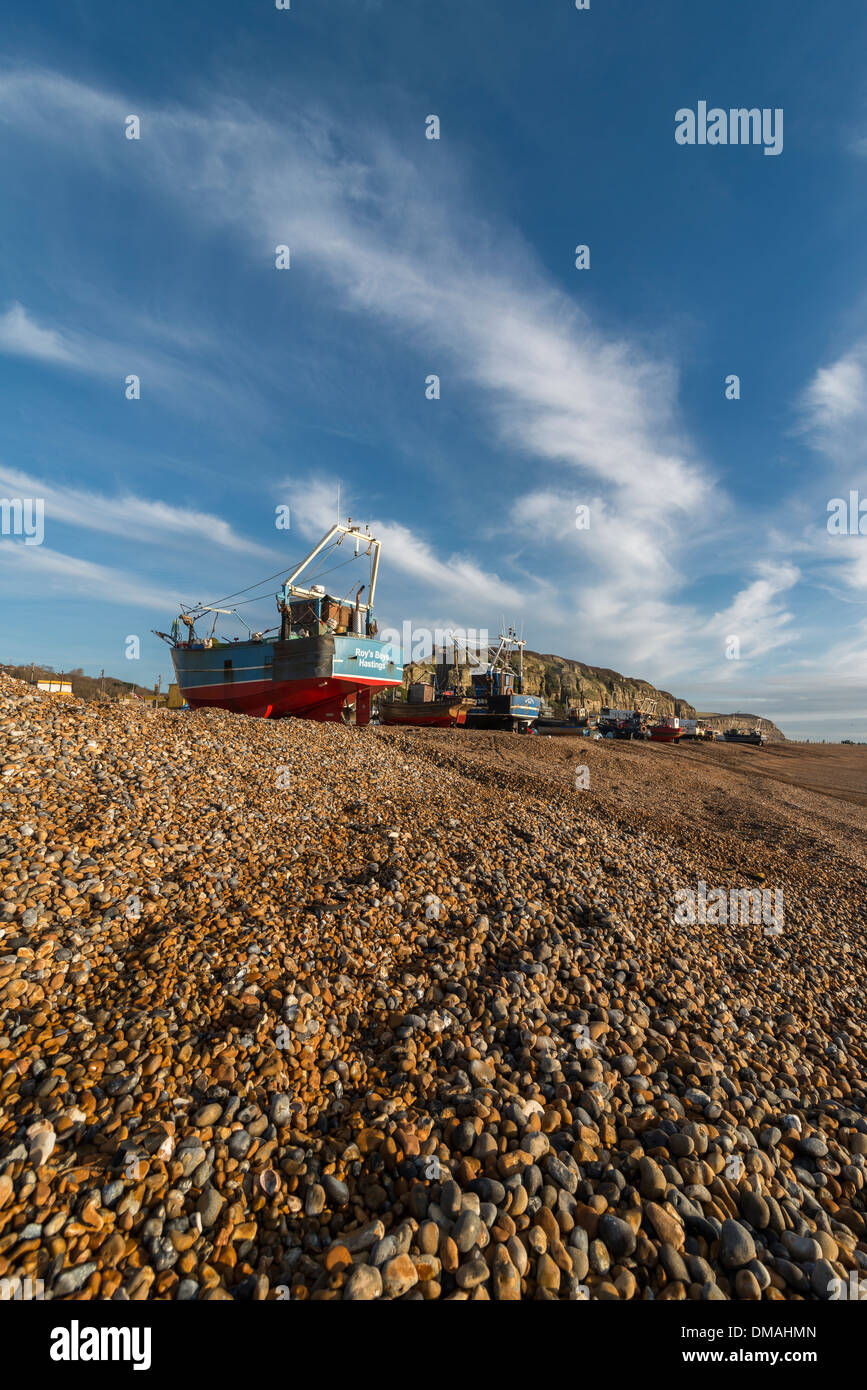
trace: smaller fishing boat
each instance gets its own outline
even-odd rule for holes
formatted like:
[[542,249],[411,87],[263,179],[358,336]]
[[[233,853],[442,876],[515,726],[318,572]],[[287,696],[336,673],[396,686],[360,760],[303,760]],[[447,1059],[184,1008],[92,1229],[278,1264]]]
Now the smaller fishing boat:
[[680,740],[684,735],[684,730],[681,725],[679,718],[673,716],[662,719],[658,724],[651,725],[649,730],[651,741],[670,743]]
[[541,697],[523,694],[523,650],[526,642],[511,628],[499,635],[499,644],[487,665],[470,672],[476,702],[466,712],[466,727],[478,729],[499,729],[527,733],[541,711]]
[[750,731],[744,731],[737,729],[729,729],[724,732],[723,736],[724,742],[760,746],[767,744],[767,736],[757,727]]
[[599,716],[598,727],[604,736],[624,740],[647,737],[646,725],[638,711],[621,712],[616,716]]
[[384,725],[399,725],[423,727],[449,728],[466,723],[466,699],[461,692],[440,692],[435,683],[410,685],[407,700],[384,698],[379,705],[381,721]]
[[550,714],[540,716],[533,725],[534,732],[541,735],[552,736],[587,736],[590,731],[592,721],[595,726],[595,717],[588,715],[584,707],[574,706],[568,710],[565,718],[559,718]]

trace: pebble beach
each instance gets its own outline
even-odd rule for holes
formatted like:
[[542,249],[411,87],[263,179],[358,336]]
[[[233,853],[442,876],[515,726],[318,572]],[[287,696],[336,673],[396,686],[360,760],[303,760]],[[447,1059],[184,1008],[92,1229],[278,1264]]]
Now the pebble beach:
[[[778,779],[769,749],[627,745],[497,734],[348,727],[54,700],[0,674],[0,1278],[9,1290],[37,1280],[46,1300],[829,1300],[867,1276],[867,928],[864,801],[850,772],[840,795],[821,769],[800,781],[791,749]],[[786,906],[783,928],[678,924],[674,895],[698,884],[781,889]]]

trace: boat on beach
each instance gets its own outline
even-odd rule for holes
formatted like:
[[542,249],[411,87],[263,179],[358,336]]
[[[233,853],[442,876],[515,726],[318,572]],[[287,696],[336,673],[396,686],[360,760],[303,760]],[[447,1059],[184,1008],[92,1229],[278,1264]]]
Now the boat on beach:
[[466,723],[466,700],[462,694],[439,695],[434,685],[410,685],[407,700],[383,699],[379,706],[381,722],[385,725],[400,725],[426,727],[451,728]]
[[551,716],[541,716],[534,721],[533,729],[538,735],[555,736],[573,736],[586,737],[595,725],[595,719],[587,715],[585,711],[572,708],[564,719]]
[[681,725],[679,718],[671,716],[661,720],[658,724],[651,725],[649,730],[651,741],[670,743],[675,742],[684,737],[685,732]]
[[[276,595],[280,626],[260,632],[252,631],[235,608],[199,604],[183,610],[173,623],[171,634],[156,632],[170,647],[179,690],[191,708],[215,707],[264,718],[298,717],[327,722],[343,722],[354,704],[356,725],[369,724],[372,693],[401,686],[404,672],[393,646],[379,639],[373,608],[381,542],[350,522],[347,526],[337,522],[291,573]],[[356,550],[343,564],[360,557],[370,561],[368,582],[357,589],[354,598],[338,598],[310,577],[301,582],[310,565],[332,555],[345,541]],[[247,637],[230,639],[215,635],[220,617],[235,616],[247,629]],[[215,615],[209,633],[203,637],[195,630],[207,623],[209,614]],[[366,587],[369,600],[361,601]]]
[[471,679],[476,702],[466,711],[466,728],[499,729],[515,732],[528,732],[541,713],[541,698],[523,693],[523,650],[526,642],[511,628],[499,635],[499,645],[486,665],[471,672]]
[[[540,697],[523,693],[523,649],[526,643],[510,628],[499,636],[498,645],[481,648],[487,658],[486,663],[470,669],[471,691],[464,691],[460,676],[461,665],[447,659],[444,651],[438,660],[436,674],[430,682],[410,684],[405,700],[397,696],[382,698],[379,707],[383,724],[449,728],[497,729],[514,732],[528,732],[538,719],[542,703]],[[452,634],[452,642],[463,651],[459,660],[468,666],[471,661],[478,661],[481,654]]]
[[745,744],[759,746],[767,744],[767,736],[757,727],[751,731],[745,731],[737,729],[731,729],[724,731],[723,740],[728,743]]

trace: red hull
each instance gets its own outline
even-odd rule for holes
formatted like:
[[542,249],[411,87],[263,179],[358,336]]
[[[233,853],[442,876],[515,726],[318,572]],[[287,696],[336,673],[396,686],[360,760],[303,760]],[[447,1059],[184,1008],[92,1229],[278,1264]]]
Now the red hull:
[[684,730],[677,728],[671,728],[667,726],[657,726],[650,729],[651,741],[659,741],[668,743],[677,741],[684,736]]
[[191,708],[218,707],[255,717],[276,718],[293,716],[324,722],[340,722],[347,702],[357,699],[359,723],[368,723],[371,688],[393,688],[394,681],[370,681],[362,684],[344,679],[332,678],[306,681],[294,681],[281,684],[270,681],[245,682],[234,688],[221,684],[188,689],[184,693]]

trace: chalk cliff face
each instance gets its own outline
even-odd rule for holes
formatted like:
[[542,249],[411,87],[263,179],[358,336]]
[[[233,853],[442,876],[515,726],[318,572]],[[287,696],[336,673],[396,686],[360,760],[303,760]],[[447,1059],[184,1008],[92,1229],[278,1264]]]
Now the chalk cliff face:
[[[552,707],[565,709],[570,701],[578,701],[592,713],[598,713],[603,706],[631,709],[646,699],[656,700],[656,714],[694,717],[695,711],[689,703],[678,699],[668,692],[658,690],[647,681],[626,677],[615,671],[593,667],[555,655],[524,651],[525,693],[542,695]],[[425,662],[406,667],[407,682],[427,679],[434,669],[433,663]],[[471,683],[467,668],[461,668],[462,683],[466,688]]]
[[650,683],[641,679],[626,677],[612,670],[593,667],[554,655],[525,652],[524,666],[526,691],[543,695],[553,706],[566,705],[569,700],[579,700],[592,713],[598,713],[603,706],[627,709],[635,708],[644,700],[656,700],[656,714],[692,717],[695,712],[690,703],[678,699],[669,692],[658,690]]
[[[672,715],[685,718],[696,718],[696,710],[690,703],[637,678],[626,677],[615,671],[591,666],[555,655],[524,651],[525,692],[543,696],[556,712],[564,711],[570,701],[581,702],[591,713],[598,713],[603,706],[625,709],[637,708],[644,700],[655,700],[657,716]],[[758,724],[772,742],[782,742],[786,737],[770,721],[747,713],[728,715],[714,715],[710,717],[711,726],[721,731],[733,727],[753,728]],[[432,663],[424,662],[407,667],[406,682],[426,680],[435,669]],[[471,682],[466,668],[462,668],[462,683],[466,688]]]

